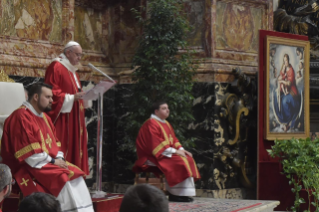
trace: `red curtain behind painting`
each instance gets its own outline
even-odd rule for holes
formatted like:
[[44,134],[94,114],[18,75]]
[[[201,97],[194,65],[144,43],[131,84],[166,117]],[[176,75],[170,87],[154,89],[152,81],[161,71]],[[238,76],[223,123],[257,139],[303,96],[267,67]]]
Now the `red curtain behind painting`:
[[308,36],[303,36],[276,32],[272,31],[260,30],[259,33],[259,78],[258,83],[259,87],[258,96],[258,108],[259,106],[258,115],[258,155],[257,192],[257,198],[260,200],[280,200],[280,205],[274,210],[279,211],[284,211],[291,208],[289,207],[293,205],[295,195],[291,192],[291,188],[285,175],[281,174],[281,164],[279,163],[277,158],[271,158],[267,153],[266,149],[270,149],[274,142],[272,141],[268,141],[264,139],[264,131],[265,125],[264,119],[265,109],[265,96],[266,84],[265,80],[266,58],[266,50],[267,52],[266,40],[267,36],[273,36],[292,39],[303,40],[308,41]]

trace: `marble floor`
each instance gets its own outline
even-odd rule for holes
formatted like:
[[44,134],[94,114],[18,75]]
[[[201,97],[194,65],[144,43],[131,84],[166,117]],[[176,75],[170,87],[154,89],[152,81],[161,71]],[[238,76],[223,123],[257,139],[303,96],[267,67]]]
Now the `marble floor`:
[[188,212],[198,212],[196,211],[207,212],[215,211],[222,212],[269,212],[274,210],[280,203],[279,201],[275,201],[253,200],[246,200],[224,199],[207,198],[199,197],[195,197],[194,202],[188,203],[180,203],[170,202],[169,204],[170,212],[175,212],[179,211]]

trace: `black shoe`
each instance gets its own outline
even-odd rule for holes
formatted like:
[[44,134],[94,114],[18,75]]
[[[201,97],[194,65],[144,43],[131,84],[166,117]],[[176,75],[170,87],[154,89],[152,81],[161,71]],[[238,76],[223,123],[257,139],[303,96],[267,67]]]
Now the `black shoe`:
[[169,201],[176,202],[193,202],[193,198],[185,196],[178,196],[170,194],[169,195]]
[[191,197],[188,197],[189,202],[193,202],[195,200]]

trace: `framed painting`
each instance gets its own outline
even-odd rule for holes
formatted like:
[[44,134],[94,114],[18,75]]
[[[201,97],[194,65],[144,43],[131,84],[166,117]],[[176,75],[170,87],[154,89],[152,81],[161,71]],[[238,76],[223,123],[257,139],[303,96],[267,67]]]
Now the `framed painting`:
[[309,56],[310,46],[309,41],[298,40],[271,36],[267,36],[265,60],[266,65],[264,67],[266,68],[264,77],[266,87],[264,96],[266,104],[265,113],[265,139],[269,140],[282,139],[289,139],[293,137],[298,138],[304,138],[309,137],[309,123],[309,63],[310,59]]

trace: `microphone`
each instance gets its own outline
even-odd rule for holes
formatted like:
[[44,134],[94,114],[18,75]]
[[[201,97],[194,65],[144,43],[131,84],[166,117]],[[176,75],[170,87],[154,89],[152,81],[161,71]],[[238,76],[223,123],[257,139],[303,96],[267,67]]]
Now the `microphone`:
[[105,73],[100,70],[90,63],[88,63],[88,66],[92,69],[98,72],[106,77],[110,80],[114,82],[116,82],[114,80]]

